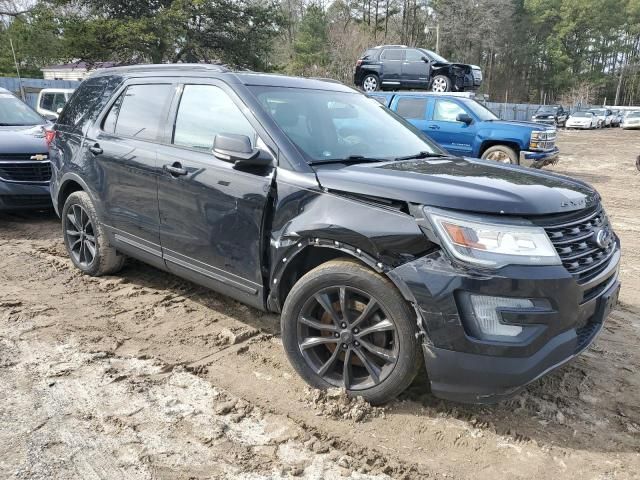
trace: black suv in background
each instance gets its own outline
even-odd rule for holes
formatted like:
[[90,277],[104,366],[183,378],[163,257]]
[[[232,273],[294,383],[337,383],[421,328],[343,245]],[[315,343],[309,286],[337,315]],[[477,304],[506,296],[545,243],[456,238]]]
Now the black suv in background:
[[319,388],[342,387],[375,403],[387,401],[408,387],[424,360],[433,393],[439,397],[470,402],[490,402],[510,394],[582,352],[598,334],[617,299],[620,248],[597,194],[587,183],[515,166],[450,156],[414,127],[376,101],[336,82],[252,73],[234,73],[222,67],[186,64],[113,68],[85,79],[60,116],[51,147],[53,170],[52,199],[61,218],[65,245],[75,266],[90,276],[117,273],[128,255],[211,288],[257,308],[281,314],[282,341],[292,365],[307,382]]
[[48,158],[48,146],[45,131],[46,121],[35,111],[7,90],[0,88],[0,210],[13,210],[47,208],[51,208],[51,202],[49,190],[49,183],[51,175],[51,168]]
[[558,127],[565,127],[569,114],[561,105],[541,105],[533,115],[531,120],[534,122],[550,125],[554,125]]
[[356,63],[354,74],[354,84],[367,92],[383,89],[430,89],[435,92],[458,92],[478,89],[482,83],[482,72],[478,66],[450,62],[432,51],[420,48],[414,48],[401,45],[383,45],[366,50]]

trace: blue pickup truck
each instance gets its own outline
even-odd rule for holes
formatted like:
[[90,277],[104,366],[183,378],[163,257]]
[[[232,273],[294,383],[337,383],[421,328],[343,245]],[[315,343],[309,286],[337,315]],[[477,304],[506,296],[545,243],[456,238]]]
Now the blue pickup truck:
[[473,157],[536,168],[557,162],[559,151],[556,145],[556,127],[530,122],[501,120],[487,108],[469,96],[457,94],[440,94],[428,92],[409,92],[405,93],[377,92],[368,95],[406,119],[452,154],[462,156]]

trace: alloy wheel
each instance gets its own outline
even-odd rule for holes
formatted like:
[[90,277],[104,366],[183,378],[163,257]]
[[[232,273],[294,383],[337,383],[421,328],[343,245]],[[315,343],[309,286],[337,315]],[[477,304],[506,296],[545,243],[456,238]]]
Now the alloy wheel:
[[361,290],[341,285],[323,289],[307,300],[298,318],[297,330],[298,346],[307,364],[329,384],[351,390],[360,390],[369,388],[381,383],[391,374],[399,359],[398,331],[395,324],[376,299]]
[[490,153],[489,153],[486,158],[488,160],[500,162],[500,163],[511,164],[511,159],[508,154],[502,151],[494,151]]
[[376,78],[372,76],[367,76],[369,77],[366,77],[363,83],[363,90],[367,92],[372,92],[377,90],[378,83]]
[[436,78],[433,83],[432,87],[432,91],[440,93],[446,92],[447,90],[447,83],[445,79],[441,78]]
[[97,251],[94,227],[88,214],[80,205],[74,204],[68,210],[65,219],[65,232],[67,237],[70,253],[77,264],[88,268],[94,260]]

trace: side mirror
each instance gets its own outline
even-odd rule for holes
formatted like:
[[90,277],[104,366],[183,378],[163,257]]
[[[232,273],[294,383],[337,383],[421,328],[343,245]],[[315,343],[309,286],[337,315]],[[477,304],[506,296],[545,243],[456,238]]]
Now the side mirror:
[[235,134],[223,133],[215,135],[213,149],[213,153],[216,158],[233,163],[239,166],[269,166],[272,162],[271,156],[260,156],[261,150],[251,146],[251,142],[248,136]]
[[421,58],[424,62],[429,63],[430,61],[430,59],[426,56],[422,56]]
[[63,108],[61,107],[56,110],[56,111],[58,115],[62,112]]
[[473,120],[470,115],[469,115],[466,113],[461,113],[457,115],[456,120],[456,121],[464,123],[467,125],[471,124],[473,121]]

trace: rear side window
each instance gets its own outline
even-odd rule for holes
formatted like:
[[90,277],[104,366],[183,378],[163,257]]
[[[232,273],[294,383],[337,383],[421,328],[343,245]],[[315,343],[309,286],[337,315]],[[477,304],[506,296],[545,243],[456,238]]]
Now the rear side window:
[[368,59],[368,60],[372,59],[376,57],[377,51],[376,49],[367,49],[361,57],[363,59]]
[[104,130],[119,135],[148,140],[155,140],[163,123],[163,112],[173,90],[171,84],[146,84],[142,85],[130,85],[113,105],[103,125]]
[[426,108],[428,100],[427,98],[399,98],[397,105],[397,114],[407,119],[425,119]]
[[211,85],[186,85],[181,98],[176,120],[173,144],[177,145],[206,150],[212,149],[215,136],[221,133],[247,135],[255,146],[256,132],[238,107],[233,101],[221,88]]
[[380,57],[384,60],[404,60],[405,56],[405,50],[401,49],[385,49]]
[[69,101],[64,108],[57,122],[58,124],[73,127],[82,131],[91,122],[95,120],[110,98],[122,82],[122,78],[118,76],[99,76],[101,77],[92,78],[85,80],[76,90]]

